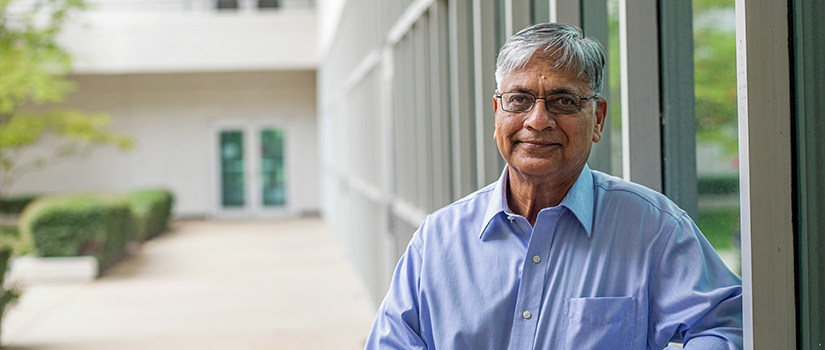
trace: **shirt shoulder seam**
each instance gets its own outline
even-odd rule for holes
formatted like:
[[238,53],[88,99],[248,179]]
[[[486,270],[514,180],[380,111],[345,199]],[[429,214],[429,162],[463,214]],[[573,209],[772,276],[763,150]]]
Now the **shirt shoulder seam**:
[[596,183],[595,186],[600,188],[608,192],[612,192],[617,191],[629,193],[643,200],[653,207],[657,209],[658,211],[666,214],[676,221],[682,220],[680,218],[688,213],[684,212],[680,207],[681,212],[674,213],[670,210],[662,208],[654,202],[645,196],[634,191],[629,189],[619,188],[607,188],[602,184]]

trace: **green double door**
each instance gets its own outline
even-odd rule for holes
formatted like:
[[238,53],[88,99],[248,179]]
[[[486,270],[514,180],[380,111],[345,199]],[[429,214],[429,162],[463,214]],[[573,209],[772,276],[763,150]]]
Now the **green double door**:
[[218,131],[219,177],[218,205],[220,213],[230,213],[251,214],[283,211],[287,205],[287,190],[285,162],[285,133],[281,128],[223,128]]

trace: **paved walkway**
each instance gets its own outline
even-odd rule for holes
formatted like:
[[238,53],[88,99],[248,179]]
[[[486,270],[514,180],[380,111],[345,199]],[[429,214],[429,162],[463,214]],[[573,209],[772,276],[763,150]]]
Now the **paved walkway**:
[[82,284],[40,284],[27,286],[20,303],[9,311],[2,324],[2,342],[6,349],[22,350],[107,349],[198,350],[221,349],[362,349],[373,317],[373,312],[337,242],[318,218],[278,221],[240,222],[189,221],[175,222],[169,232],[144,244],[137,253],[94,282]]

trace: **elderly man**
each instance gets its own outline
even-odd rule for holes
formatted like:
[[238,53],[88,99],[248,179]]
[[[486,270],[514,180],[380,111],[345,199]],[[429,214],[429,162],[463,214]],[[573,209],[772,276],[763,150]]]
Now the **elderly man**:
[[686,349],[736,349],[742,346],[741,281],[728,270],[687,214],[661,194],[641,186],[589,169],[586,163],[593,143],[601,139],[607,105],[601,95],[605,59],[598,43],[574,27],[560,24],[539,24],[518,32],[503,45],[496,64],[495,125],[494,138],[507,165],[498,181],[428,216],[414,235],[395,272],[389,291],[379,311],[366,347],[372,349],[663,349],[671,342],[683,342]]

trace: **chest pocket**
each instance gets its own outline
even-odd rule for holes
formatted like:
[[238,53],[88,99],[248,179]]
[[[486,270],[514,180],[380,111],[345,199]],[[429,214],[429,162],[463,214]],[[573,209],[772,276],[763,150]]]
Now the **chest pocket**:
[[636,308],[632,297],[597,297],[593,298],[571,298],[566,300],[562,336],[563,340],[561,349],[575,349],[588,350],[605,349],[616,350],[631,349],[633,337],[635,331],[635,314]]

